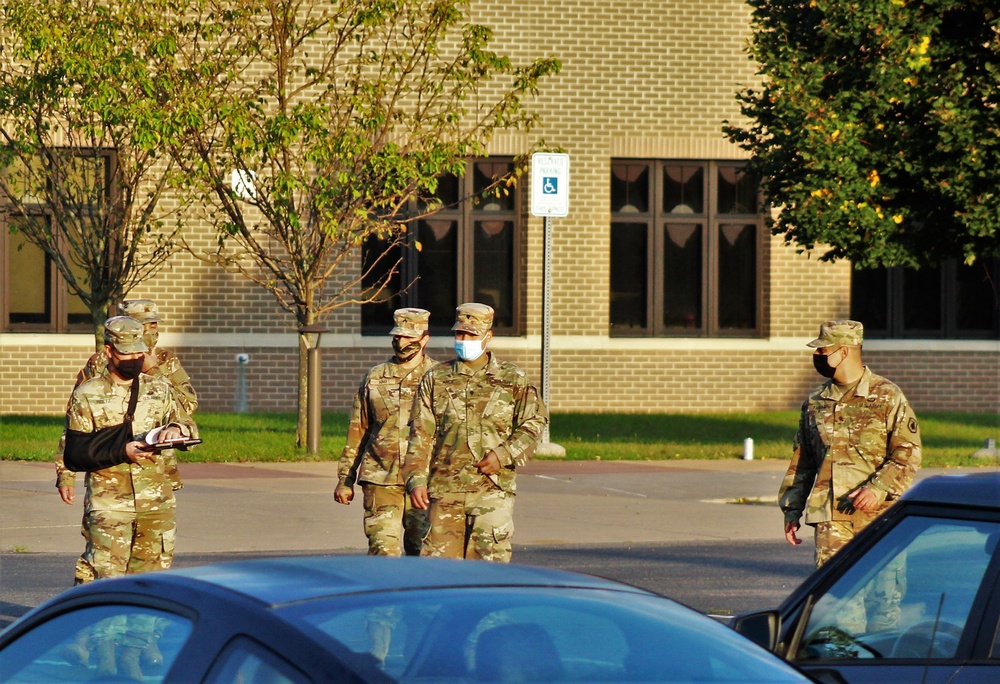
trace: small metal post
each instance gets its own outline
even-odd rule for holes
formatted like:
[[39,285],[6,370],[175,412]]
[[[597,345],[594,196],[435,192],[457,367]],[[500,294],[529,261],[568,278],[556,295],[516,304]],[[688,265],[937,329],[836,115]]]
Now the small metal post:
[[[541,397],[546,406],[550,406],[551,322],[552,243],[552,219],[546,215],[544,222],[542,323],[541,374]],[[535,454],[546,456],[559,457],[566,457],[565,448],[550,441],[550,431],[549,424],[545,425]]]
[[[541,393],[543,402],[548,406],[550,401],[550,367],[551,355],[550,351],[551,335],[551,287],[552,267],[551,245],[552,221],[550,217],[544,217],[543,274],[542,326],[541,373]],[[544,429],[540,443],[547,444],[551,441],[548,423]]]
[[247,367],[250,362],[250,355],[245,353],[241,353],[236,355],[235,359],[237,364],[236,373],[236,384],[234,401],[235,405],[235,412],[239,414],[244,414],[248,412],[248,397],[247,374]]

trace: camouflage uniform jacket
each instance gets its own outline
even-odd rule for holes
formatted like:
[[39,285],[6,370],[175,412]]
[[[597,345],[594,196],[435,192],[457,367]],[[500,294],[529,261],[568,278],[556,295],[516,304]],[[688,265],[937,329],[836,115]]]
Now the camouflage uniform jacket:
[[779,490],[779,504],[785,515],[785,522],[798,521],[804,510],[806,524],[851,518],[852,507],[845,505],[847,493],[864,484],[886,505],[899,496],[910,486],[921,461],[921,442],[917,420],[911,407],[900,389],[893,383],[873,373],[867,367],[855,388],[842,396],[834,382],[827,381],[812,391],[803,405],[791,462]]
[[[97,510],[123,512],[146,513],[174,508],[175,501],[171,483],[165,473],[162,458],[154,461],[143,460],[141,464],[127,463],[89,473],[84,477],[87,490],[84,506],[85,513]],[[82,383],[73,391],[67,415],[69,429],[90,432],[122,423],[128,404],[131,384],[119,384],[106,372]],[[163,379],[141,374],[138,401],[133,422],[133,433],[139,440],[153,427],[175,423],[182,425],[185,433],[193,436],[197,436],[197,429],[193,421],[181,409],[171,384]]]
[[[157,365],[149,371],[148,375],[167,379],[173,386],[177,398],[185,412],[190,416],[198,409],[198,399],[189,376],[182,366],[176,354],[168,350],[157,347],[153,349],[157,359]],[[105,347],[93,354],[78,374],[74,389],[87,380],[105,372],[109,362],[109,354]],[[60,440],[55,459],[56,487],[75,486],[75,473],[65,468],[62,458],[64,449],[65,437]]]
[[[437,365],[426,373],[420,384],[411,414],[411,432],[403,467],[403,477],[409,491],[418,486],[427,486],[432,495],[436,492],[479,492],[495,486],[508,493],[514,494],[516,466],[525,464],[532,455],[550,417],[535,388],[528,383],[523,371],[512,363],[499,361],[491,352],[490,357],[485,367],[475,372],[457,359]],[[497,455],[502,466],[499,474],[487,477],[474,466],[491,450]]]
[[355,397],[350,417],[347,440],[339,462],[339,478],[342,485],[352,486],[358,481],[380,485],[403,485],[400,468],[401,457],[405,452],[410,431],[409,419],[411,407],[421,378],[436,362],[426,356],[419,365],[409,370],[404,369],[393,359],[371,368],[362,381]]

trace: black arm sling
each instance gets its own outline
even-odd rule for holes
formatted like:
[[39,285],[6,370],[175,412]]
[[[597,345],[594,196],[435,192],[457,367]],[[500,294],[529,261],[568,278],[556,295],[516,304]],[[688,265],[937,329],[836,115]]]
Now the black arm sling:
[[132,423],[138,400],[139,386],[138,376],[132,382],[128,408],[122,424],[99,429],[92,432],[85,432],[67,429],[63,461],[66,469],[77,472],[90,472],[107,468],[131,461],[125,453],[125,445],[133,440]]

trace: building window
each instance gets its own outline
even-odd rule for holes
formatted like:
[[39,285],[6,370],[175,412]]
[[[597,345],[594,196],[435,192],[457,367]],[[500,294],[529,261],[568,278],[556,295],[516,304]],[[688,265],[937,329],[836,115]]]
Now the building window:
[[[3,244],[3,281],[2,285],[3,327],[5,331],[18,332],[82,332],[92,330],[90,311],[79,297],[69,292],[65,280],[58,272],[51,259],[41,248],[26,240],[23,234],[12,228],[13,217],[6,216],[0,219],[0,238]],[[47,221],[47,217],[39,216],[28,220]]]
[[[67,216],[76,216],[79,220],[67,220],[78,240],[85,240],[86,230],[95,230],[99,223],[86,218],[107,203],[112,186],[114,153],[106,150],[84,153],[77,150],[49,150],[47,163],[26,164],[17,160],[0,172],[0,303],[3,330],[30,332],[93,332],[90,311],[79,297],[69,292],[66,281],[48,254],[25,237],[24,230],[30,226],[55,236],[61,253],[69,257],[64,231],[53,225],[54,217],[48,198],[57,197]],[[86,282],[84,269],[72,258],[67,258],[76,278]]]
[[949,259],[936,267],[917,270],[899,267],[856,270],[852,272],[851,316],[864,324],[866,338],[1000,339],[1000,258],[980,260],[971,266]]
[[677,161],[612,160],[611,171],[610,330],[615,336],[753,336],[761,334],[761,264],[763,232],[758,186],[739,163]]
[[435,334],[449,333],[456,306],[462,302],[475,301],[490,305],[495,309],[494,331],[498,334],[515,335],[520,333],[521,252],[523,224],[520,218],[518,192],[506,187],[490,190],[495,180],[513,172],[513,159],[490,158],[469,162],[465,176],[446,176],[440,180],[436,196],[441,203],[441,210],[411,223],[406,244],[385,253],[385,243],[373,237],[365,244],[362,257],[365,287],[377,282],[396,264],[398,271],[388,286],[388,301],[362,306],[362,334],[384,335],[392,325],[392,312],[399,307],[421,307],[431,312],[430,327]]

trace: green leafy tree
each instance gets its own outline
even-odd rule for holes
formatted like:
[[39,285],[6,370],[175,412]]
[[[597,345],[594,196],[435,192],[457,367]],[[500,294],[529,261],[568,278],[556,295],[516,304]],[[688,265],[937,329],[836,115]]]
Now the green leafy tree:
[[174,165],[165,144],[187,128],[171,116],[170,103],[179,97],[185,84],[198,83],[211,64],[225,56],[225,51],[200,52],[199,44],[220,34],[220,16],[194,0],[152,0],[134,3],[91,0],[9,0],[0,4],[0,135],[0,194],[11,228],[45,252],[66,282],[70,292],[81,299],[92,314],[97,348],[103,344],[103,324],[111,306],[159,269],[177,247],[179,202],[161,203],[176,181]]
[[984,0],[748,0],[753,11],[750,55],[760,66],[761,86],[747,89],[738,95],[747,124],[725,126],[729,138],[751,153],[750,169],[761,177],[763,190],[778,213],[772,229],[803,250],[829,245],[822,260],[849,259],[858,267],[905,265],[916,268],[951,256],[969,263],[1000,253],[1000,13],[997,3]]
[[[491,30],[467,21],[464,0],[272,0],[256,5],[256,15],[239,29],[246,68],[217,81],[191,109],[194,128],[185,146],[198,154],[194,164],[180,160],[189,177],[198,183],[219,237],[215,251],[194,251],[269,290],[302,331],[321,325],[334,309],[385,299],[386,288],[396,269],[394,263],[360,263],[361,247],[371,238],[380,238],[387,251],[378,259],[391,262],[389,248],[404,239],[410,206],[434,210],[428,199],[442,173],[463,173],[466,159],[484,154],[496,129],[530,129],[536,118],[523,104],[536,90],[538,81],[560,69],[556,58],[540,58],[520,66],[490,49]],[[317,343],[313,332],[300,333],[297,444],[304,444],[307,425],[307,351]]]

